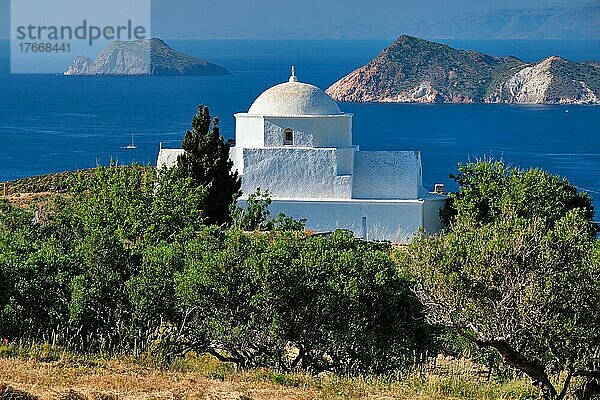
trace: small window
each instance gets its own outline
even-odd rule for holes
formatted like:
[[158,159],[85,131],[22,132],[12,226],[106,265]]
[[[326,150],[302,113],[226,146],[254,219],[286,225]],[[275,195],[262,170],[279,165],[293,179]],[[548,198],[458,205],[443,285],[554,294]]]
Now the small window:
[[292,145],[294,144],[293,137],[293,133],[292,129],[287,128],[284,132],[284,145]]

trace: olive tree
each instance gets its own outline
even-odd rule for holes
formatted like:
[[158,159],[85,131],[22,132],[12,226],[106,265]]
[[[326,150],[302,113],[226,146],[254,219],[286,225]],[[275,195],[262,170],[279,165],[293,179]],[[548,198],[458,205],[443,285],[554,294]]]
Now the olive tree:
[[0,200],[0,337],[14,339],[49,332],[54,328],[66,324],[68,317],[69,292],[66,287],[76,261],[71,253],[72,248],[70,241],[63,241],[57,236],[52,228],[40,223],[40,214],[36,208],[21,208]]
[[[408,251],[402,254],[401,262],[415,279],[415,292],[426,308],[429,320],[451,328],[480,346],[496,349],[507,363],[531,377],[547,399],[564,398],[573,376],[594,376],[600,372],[592,369],[593,355],[600,347],[600,270],[591,257],[594,242],[589,238],[590,224],[578,211],[572,211],[558,221],[553,229],[545,230],[543,221],[514,218],[473,229],[467,226],[457,226],[448,234],[433,238],[419,237],[410,246]],[[549,378],[550,372],[567,372],[563,390],[559,393]]]
[[[588,196],[579,192],[565,180],[539,170],[524,171],[507,167],[501,162],[484,161],[461,166],[457,181],[461,184],[459,192],[451,196],[451,202],[445,210],[450,225],[442,235],[433,236],[419,235],[405,251],[398,251],[398,264],[414,278],[414,291],[426,308],[429,321],[447,327],[481,347],[495,349],[507,363],[530,377],[546,399],[561,399],[566,396],[575,377],[585,383],[600,376],[596,359],[600,346],[600,272],[597,254],[596,227],[592,222],[593,210]],[[563,372],[564,380],[561,391],[551,379],[551,374]]]
[[[195,185],[190,178],[181,179],[171,170],[163,170],[158,173],[151,167],[99,167],[72,185],[70,195],[71,203],[66,209],[67,214],[61,224],[63,231],[67,227],[73,231],[74,240],[73,255],[80,261],[69,284],[71,296],[69,307],[70,322],[84,333],[95,332],[101,333],[115,343],[125,342],[122,336],[134,325],[145,324],[150,321],[156,324],[163,314],[153,315],[151,311],[168,310],[169,298],[160,296],[169,292],[168,284],[172,281],[175,267],[168,252],[173,250],[166,245],[193,235],[196,230],[203,228],[202,215],[206,197],[205,187]],[[151,299],[165,304],[146,304]],[[156,264],[163,263],[162,268]]]
[[525,218],[538,217],[543,219],[549,227],[571,209],[581,209],[587,219],[592,220],[594,215],[591,197],[587,193],[581,192],[564,178],[536,168],[525,170],[508,166],[504,161],[484,160],[459,165],[458,173],[450,176],[459,184],[460,188],[458,192],[450,194],[449,202],[441,214],[443,220],[449,225],[458,220],[468,220],[480,225],[501,219],[508,215],[520,216]]
[[259,187],[255,192],[249,195],[245,203],[245,207],[241,207],[239,204],[232,208],[231,212],[233,221],[233,228],[249,231],[270,231],[274,230],[283,231],[300,231],[304,230],[305,226],[304,222],[296,220],[282,213],[278,214],[277,218],[273,219],[268,208],[271,203],[270,194],[268,190],[262,191]]
[[327,369],[345,373],[380,372],[392,369],[411,360],[413,352],[423,352],[432,345],[432,328],[424,323],[422,308],[411,291],[406,277],[400,275],[389,255],[389,246],[356,240],[350,232],[337,231],[330,238],[311,236],[299,231],[283,231],[267,233],[231,230],[209,238],[202,236],[188,243],[184,270],[176,278],[176,292],[181,313],[185,316],[185,339],[190,349],[209,352],[222,360],[234,362],[241,367],[266,366],[291,369],[300,367],[316,371]]
[[182,179],[174,176],[174,171],[162,171],[158,175],[154,168],[138,166],[117,167],[110,166],[72,174],[67,183],[68,193],[53,196],[45,201],[22,208],[0,201],[0,314],[0,337],[38,340],[53,333],[66,342],[75,343],[80,349],[97,350],[100,343],[106,349],[126,348],[133,340],[132,333],[153,329],[165,321],[171,323],[179,321],[174,306],[173,282],[175,273],[182,265],[179,255],[182,243],[204,227],[202,216],[206,192],[204,187],[195,185],[190,178]]

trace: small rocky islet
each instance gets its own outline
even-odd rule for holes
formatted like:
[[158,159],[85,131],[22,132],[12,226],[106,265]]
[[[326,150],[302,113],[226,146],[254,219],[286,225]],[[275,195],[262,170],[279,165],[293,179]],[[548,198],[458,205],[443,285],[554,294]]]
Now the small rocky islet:
[[147,75],[180,75],[203,76],[228,75],[229,71],[221,66],[184,54],[173,49],[160,39],[155,38],[133,41],[115,41],[108,45],[96,59],[92,60],[88,57],[78,56],[63,75],[82,75],[99,76],[103,75],[118,76]]

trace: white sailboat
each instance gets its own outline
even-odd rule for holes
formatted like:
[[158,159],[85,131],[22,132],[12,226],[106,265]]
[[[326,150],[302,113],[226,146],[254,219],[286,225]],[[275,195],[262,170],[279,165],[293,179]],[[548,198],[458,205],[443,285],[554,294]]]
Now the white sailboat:
[[133,131],[131,134],[131,143],[125,147],[127,148],[125,149],[137,149],[137,147],[134,142]]

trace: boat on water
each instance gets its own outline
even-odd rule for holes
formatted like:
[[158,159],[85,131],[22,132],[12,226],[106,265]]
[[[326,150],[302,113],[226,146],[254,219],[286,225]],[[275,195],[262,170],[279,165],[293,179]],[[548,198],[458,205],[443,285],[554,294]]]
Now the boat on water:
[[133,131],[131,134],[131,143],[126,146],[126,149],[137,149],[137,146],[135,145]]

